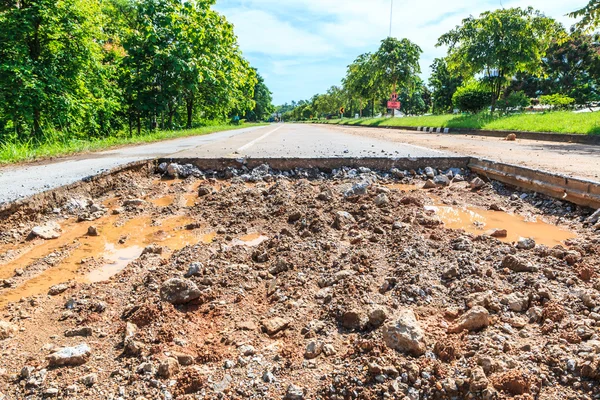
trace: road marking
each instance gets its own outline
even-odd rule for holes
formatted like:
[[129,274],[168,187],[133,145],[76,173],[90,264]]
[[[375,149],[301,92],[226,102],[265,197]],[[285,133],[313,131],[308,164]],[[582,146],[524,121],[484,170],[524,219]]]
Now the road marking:
[[237,149],[237,152],[245,151],[246,150],[258,142],[264,139],[276,131],[282,128],[284,126],[282,125],[251,141],[245,145]]

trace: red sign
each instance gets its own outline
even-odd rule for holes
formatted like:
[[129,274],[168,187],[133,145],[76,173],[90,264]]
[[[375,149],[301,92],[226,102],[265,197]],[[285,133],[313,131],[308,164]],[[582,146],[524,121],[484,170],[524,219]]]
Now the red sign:
[[388,101],[387,106],[388,109],[400,110],[401,108],[401,102],[397,101]]

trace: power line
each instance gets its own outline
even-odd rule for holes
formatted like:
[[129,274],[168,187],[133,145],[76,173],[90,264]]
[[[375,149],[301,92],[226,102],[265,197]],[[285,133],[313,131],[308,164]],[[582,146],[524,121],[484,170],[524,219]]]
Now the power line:
[[392,37],[392,33],[393,19],[393,1],[395,0],[391,0],[390,18],[390,24],[389,37]]

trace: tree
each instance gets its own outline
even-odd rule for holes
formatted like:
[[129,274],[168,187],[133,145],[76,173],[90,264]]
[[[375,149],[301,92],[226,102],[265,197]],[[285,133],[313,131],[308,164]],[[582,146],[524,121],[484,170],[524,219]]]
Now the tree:
[[510,79],[519,72],[526,72],[533,75],[542,75],[541,62],[552,40],[564,34],[562,27],[553,20],[532,9],[511,8],[482,13],[478,18],[470,17],[462,21],[462,25],[443,35],[439,38],[437,46],[449,45],[447,61],[450,70],[458,72],[466,79],[483,73],[483,80],[492,92],[491,112],[495,111],[497,101]]
[[600,24],[600,0],[590,0],[588,4],[584,8],[574,11],[568,15],[573,18],[577,18],[584,17],[574,26],[578,29],[584,31],[591,31],[597,28]]
[[344,88],[352,98],[357,100],[359,104],[359,113],[362,118],[363,115],[363,110],[366,102],[367,102],[376,95],[376,87],[375,78],[376,74],[373,55],[370,53],[366,53],[359,56],[347,69],[347,74],[343,81]]
[[453,106],[464,112],[477,113],[483,110],[491,104],[492,93],[484,85],[474,80],[472,80],[465,83],[460,87],[458,88],[453,96]]
[[391,91],[404,90],[411,94],[415,87],[416,79],[421,71],[419,61],[422,51],[420,47],[407,39],[399,40],[395,38],[388,37],[382,41],[379,49],[374,56],[374,64],[376,68],[376,85],[383,91],[389,90]]
[[267,119],[274,110],[272,103],[272,94],[266,85],[261,75],[255,70],[257,78],[257,82],[254,88],[254,96],[255,108],[247,113],[246,118],[249,121],[262,121]]
[[432,72],[429,80],[429,84],[432,89],[432,103],[433,113],[439,114],[451,112],[453,109],[452,97],[458,88],[462,83],[462,78],[456,74],[452,74],[448,68],[446,60],[442,58],[436,58],[431,66]]

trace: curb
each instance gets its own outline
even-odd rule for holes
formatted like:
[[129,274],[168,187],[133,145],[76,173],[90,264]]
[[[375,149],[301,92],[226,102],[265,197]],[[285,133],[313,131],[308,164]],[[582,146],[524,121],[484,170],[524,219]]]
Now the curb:
[[545,141],[567,143],[591,145],[596,145],[600,146],[600,135],[568,134],[564,134],[548,132],[515,131],[503,130],[484,130],[460,128],[426,127],[396,126],[371,126],[348,124],[323,124],[328,125],[348,126],[362,128],[373,128],[398,130],[424,132],[425,133],[438,133],[458,135],[467,135],[504,138],[510,134],[516,134],[518,139]]

